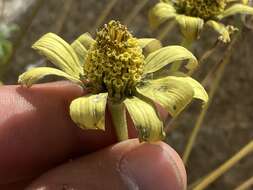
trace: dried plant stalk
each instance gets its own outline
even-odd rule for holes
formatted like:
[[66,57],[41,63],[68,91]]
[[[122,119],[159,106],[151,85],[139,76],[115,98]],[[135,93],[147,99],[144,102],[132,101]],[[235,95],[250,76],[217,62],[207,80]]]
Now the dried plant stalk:
[[252,186],[253,188],[253,176],[250,177],[250,178],[245,181],[237,187],[236,186],[235,190],[249,190]]
[[202,190],[206,188],[223,174],[230,169],[237,163],[242,159],[247,156],[253,152],[253,140],[248,143],[248,144],[232,157],[227,161],[223,164],[208,175],[196,185],[193,189],[194,190]]
[[184,153],[183,154],[183,160],[186,165],[187,162],[189,157],[193,146],[195,141],[203,122],[206,115],[208,109],[219,86],[220,83],[226,67],[230,61],[230,58],[233,52],[233,48],[236,43],[239,36],[239,34],[236,35],[233,40],[229,45],[225,53],[224,57],[221,61],[220,64],[221,62],[220,66],[217,71],[216,76],[210,89],[209,96],[209,101],[205,107],[203,109],[198,117],[195,125],[185,149]]
[[58,34],[59,33],[61,33],[63,27],[69,13],[71,9],[72,5],[74,1],[75,0],[67,0],[69,1],[64,1],[64,3],[62,11],[60,14],[58,19],[54,27],[54,32]]
[[129,24],[138,14],[141,10],[148,2],[148,0],[138,0],[137,4],[135,6],[128,16],[126,16],[126,18],[123,22],[124,24],[129,25]]
[[[213,45],[207,50],[203,53],[203,54],[199,59],[199,64],[198,71],[200,67],[201,67],[205,60],[209,58],[216,50],[220,43],[220,40],[217,39]],[[196,70],[192,71],[193,72],[188,74],[191,76],[194,74]],[[210,72],[208,74],[212,73],[211,74],[214,72]]]
[[163,41],[170,31],[172,30],[176,23],[172,21],[168,23],[167,22],[166,26],[163,27],[160,31],[157,37],[158,40]]
[[102,12],[96,21],[95,25],[92,28],[90,32],[92,33],[93,32],[102,25],[102,24],[105,20],[106,18],[109,14],[112,9],[117,2],[119,0],[110,0],[109,2],[103,10]]

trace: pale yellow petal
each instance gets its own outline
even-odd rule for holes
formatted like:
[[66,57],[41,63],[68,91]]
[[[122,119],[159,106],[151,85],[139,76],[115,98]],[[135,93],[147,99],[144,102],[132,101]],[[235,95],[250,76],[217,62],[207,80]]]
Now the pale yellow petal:
[[89,32],[85,33],[78,37],[78,38],[77,40],[83,45],[84,49],[85,47],[88,51],[91,47],[95,42],[95,41],[89,33],[87,33]]
[[161,42],[159,40],[152,38],[140,38],[142,39],[138,39],[139,46],[143,49],[144,54],[148,54],[153,52],[161,48],[162,46]]
[[145,59],[144,74],[152,73],[159,70],[165,66],[174,62],[187,60],[186,68],[189,70],[193,70],[197,67],[198,63],[197,59],[196,58],[190,51],[185,48],[181,46],[168,46],[163,48],[162,48],[152,53]]
[[105,112],[108,94],[106,93],[99,93],[101,94],[91,95],[87,95],[80,98],[78,98],[72,101],[70,107],[70,115],[72,119],[80,128],[85,129],[94,129],[105,130]]
[[235,4],[225,10],[222,14],[218,16],[219,19],[223,19],[223,18],[237,14],[248,14],[253,15],[253,7],[248,6],[243,4],[238,4],[240,3],[236,4]]
[[80,84],[81,84],[81,81],[79,79],[72,76],[60,70],[54,68],[46,67],[37,67],[39,68],[34,68],[27,71],[21,75],[19,77],[18,81],[19,83],[28,87],[29,87],[35,83],[39,80],[49,75],[54,75],[58,76],[63,77],[75,83]]
[[137,91],[144,96],[148,98],[153,99],[151,100],[158,103],[162,106],[168,111],[170,115],[174,117],[178,115],[192,100],[194,96],[194,91],[192,87],[190,85],[174,76],[169,76],[167,77],[155,80],[150,80],[147,84],[143,86],[138,88]]
[[61,38],[55,34],[51,33],[48,33],[41,37],[32,47],[36,50],[41,54],[43,55],[59,68],[63,71],[72,76],[77,77],[78,77],[83,74],[83,70],[79,62],[79,60],[73,48],[66,42]]
[[182,15],[177,15],[176,18],[176,20],[178,23],[182,34],[187,41],[193,41],[197,39],[198,39],[199,35],[203,28],[204,24],[204,20],[201,20],[203,19],[197,17],[193,17]]
[[176,11],[172,3],[167,2],[169,3],[160,2],[155,5],[149,13],[149,21],[152,28],[155,28],[169,19],[174,18],[176,15]]
[[139,45],[142,49],[149,45],[149,44],[154,43],[159,43],[160,45],[160,41],[154,38],[140,38],[139,40],[138,38],[138,43]]
[[87,54],[88,51],[87,50],[81,43],[79,40],[75,40],[71,45],[74,50],[76,53],[79,59],[80,64],[83,65],[85,60],[85,58]]
[[71,45],[75,51],[79,59],[80,64],[83,65],[85,63],[85,59],[88,52],[88,51],[95,42],[95,41],[89,33],[85,33],[83,34],[76,39]]
[[220,34],[219,39],[221,41],[225,43],[227,43],[231,41],[230,36],[230,35],[229,31],[227,27],[221,23],[219,23],[213,20],[209,20],[206,24],[211,27],[217,32]]
[[188,84],[193,88],[194,94],[194,98],[198,99],[203,101],[203,105],[205,105],[208,101],[208,95],[206,91],[202,85],[196,80],[189,76],[181,72],[176,72],[178,73],[174,73],[173,76],[175,76],[178,81],[180,81],[184,82]]
[[241,0],[242,3],[246,5],[250,4],[249,3],[249,0]]
[[127,98],[124,102],[137,130],[138,130],[139,138],[142,141],[156,141],[160,140],[164,138],[163,123],[159,118],[154,107],[151,104],[144,101],[136,97],[131,97],[133,98]]

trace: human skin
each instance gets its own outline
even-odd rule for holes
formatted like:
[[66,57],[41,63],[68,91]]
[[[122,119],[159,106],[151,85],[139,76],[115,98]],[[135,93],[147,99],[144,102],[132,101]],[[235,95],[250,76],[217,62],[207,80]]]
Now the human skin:
[[176,152],[168,145],[162,142],[150,143],[140,143],[136,138],[136,132],[130,119],[128,119],[130,137],[133,139],[118,143],[113,129],[110,114],[106,111],[106,131],[87,130],[83,130],[77,127],[71,120],[68,112],[69,105],[72,100],[85,94],[81,88],[68,82],[56,82],[36,85],[28,88],[13,85],[0,87],[0,189],[12,190],[21,189],[37,189],[44,190],[71,189],[75,190],[84,189],[138,189],[142,190],[157,189],[164,190],[162,189],[181,190],[186,189],[186,174],[182,161]]

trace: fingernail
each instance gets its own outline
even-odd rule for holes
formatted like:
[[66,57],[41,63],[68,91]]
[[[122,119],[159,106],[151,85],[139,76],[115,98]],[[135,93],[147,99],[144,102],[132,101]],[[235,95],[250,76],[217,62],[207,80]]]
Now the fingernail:
[[185,170],[181,161],[175,151],[166,145],[164,147],[161,143],[157,144],[152,144],[144,143],[127,153],[122,159],[120,163],[120,172],[125,183],[130,189],[147,190],[159,189],[160,190],[182,190],[186,189],[186,177]]

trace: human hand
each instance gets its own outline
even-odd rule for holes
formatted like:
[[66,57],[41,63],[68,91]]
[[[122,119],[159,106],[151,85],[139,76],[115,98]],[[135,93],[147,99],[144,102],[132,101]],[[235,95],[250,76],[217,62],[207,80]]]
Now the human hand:
[[[107,111],[106,120],[106,131],[82,130],[75,126],[69,117],[68,108],[71,100],[82,95],[83,91],[78,87],[69,83],[62,82],[35,85],[29,89],[16,86],[0,86],[0,189],[9,190],[25,189],[52,190],[107,189],[138,189],[143,190],[156,189],[181,190],[186,189],[186,176],[183,164],[176,152],[166,144],[161,142],[155,143],[141,143],[136,139],[128,140],[120,143],[116,143],[117,141],[111,123],[110,116]],[[130,126],[130,136],[134,137],[136,133]]]

